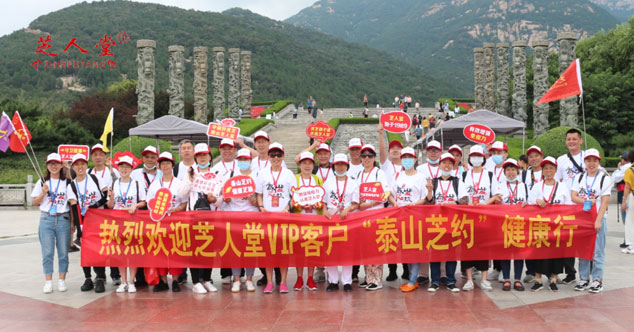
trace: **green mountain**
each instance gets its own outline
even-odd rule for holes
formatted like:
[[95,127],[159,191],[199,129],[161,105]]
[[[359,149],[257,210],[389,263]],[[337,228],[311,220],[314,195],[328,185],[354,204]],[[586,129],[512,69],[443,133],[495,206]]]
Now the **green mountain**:
[[629,20],[634,14],[634,0],[590,0],[594,3],[604,8],[617,18],[623,21]]
[[614,28],[619,21],[604,9],[585,0],[533,0],[527,1],[485,0],[321,0],[288,19],[287,23],[335,35],[350,41],[362,43],[387,52],[426,70],[440,80],[452,83],[457,92],[467,95],[473,95],[473,47],[481,47],[483,42],[511,42],[517,40],[547,39],[556,42],[556,33],[564,31],[578,32],[582,36],[588,36],[602,29]]
[[[368,94],[371,103],[388,104],[396,94],[404,93],[428,103],[440,96],[450,94],[451,90],[419,69],[382,51],[324,34],[269,19],[244,10],[234,9],[221,13],[205,12],[153,4],[118,1],[82,3],[36,18],[27,28],[0,38],[0,97],[19,97],[25,99],[44,99],[51,103],[60,101],[71,102],[79,95],[102,89],[123,78],[137,79],[136,41],[140,39],[157,40],[155,90],[166,90],[168,86],[168,45],[181,45],[185,47],[186,68],[185,73],[186,99],[192,99],[193,70],[192,66],[193,46],[207,46],[211,55],[211,48],[217,46],[228,48],[235,47],[252,51],[252,75],[254,100],[293,99],[299,103],[311,95],[318,100],[320,107],[360,105],[364,94]],[[69,61],[100,61],[112,60],[118,64],[112,68],[44,68],[46,61]],[[114,57],[99,57],[102,48],[99,43],[106,33],[118,44],[110,47]],[[87,55],[72,45],[65,53],[64,48],[74,38]],[[124,30],[130,39],[126,44],[117,35]],[[37,60],[42,61],[37,72],[30,64]],[[50,53],[58,53],[56,57],[36,52],[39,48]],[[212,100],[211,84],[209,84],[209,106]],[[44,42],[50,34],[50,42],[38,43],[41,37]],[[211,60],[208,81],[212,81]],[[49,44],[51,48],[45,49],[43,44]]]

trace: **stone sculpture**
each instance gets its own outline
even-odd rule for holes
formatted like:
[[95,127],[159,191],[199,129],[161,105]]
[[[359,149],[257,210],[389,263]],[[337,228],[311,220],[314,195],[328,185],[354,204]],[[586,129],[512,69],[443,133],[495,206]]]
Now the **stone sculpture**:
[[136,116],[136,121],[138,125],[146,123],[154,119],[154,106],[155,64],[154,51],[156,47],[156,42],[153,40],[137,40],[137,56],[136,61],[138,69],[138,81],[136,91],[138,97],[137,101],[138,105],[138,112]]

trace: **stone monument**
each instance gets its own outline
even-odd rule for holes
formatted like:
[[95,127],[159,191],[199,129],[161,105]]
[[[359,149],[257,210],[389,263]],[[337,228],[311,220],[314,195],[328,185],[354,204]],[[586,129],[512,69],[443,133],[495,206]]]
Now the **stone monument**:
[[484,52],[483,48],[474,48],[474,89],[475,105],[475,109],[478,110],[483,108],[484,96],[484,81],[483,60]]
[[169,114],[182,118],[184,118],[184,69],[185,65],[184,60],[184,47],[179,45],[172,45],[168,47],[169,57],[169,86],[167,91],[169,95]]
[[154,51],[156,47],[156,42],[153,40],[137,40],[137,56],[136,61],[138,69],[138,81],[136,91],[138,97],[137,101],[138,105],[138,112],[136,117],[136,121],[138,125],[146,123],[154,119],[154,96],[155,74],[155,64]]
[[502,115],[507,116],[509,115],[509,83],[510,79],[509,62],[509,49],[510,45],[507,43],[496,43],[498,61],[497,78],[497,100],[495,112]]
[[[578,34],[569,32],[564,32],[557,35],[557,39],[559,43],[559,61],[560,75],[564,72],[576,58],[576,42],[578,38]],[[560,125],[565,126],[578,127],[578,107],[577,96],[573,96],[560,100]]]
[[213,55],[213,106],[214,120],[222,119],[225,118],[225,49],[222,47],[215,47],[212,49]]
[[208,47],[194,47],[194,61],[193,65],[194,69],[194,79],[193,83],[194,97],[194,101],[193,105],[194,109],[194,120],[201,123],[208,124],[207,84],[208,58]]
[[251,77],[251,51],[241,51],[241,93],[242,99],[241,103],[243,110],[243,117],[250,117],[250,112],[252,100]]
[[512,115],[515,120],[526,121],[527,117],[526,106],[527,108],[526,85],[526,47],[527,43],[524,41],[516,41],[512,43],[513,51],[513,78],[514,76],[513,84],[512,107]]
[[235,119],[239,119],[239,110],[241,101],[240,92],[240,48],[231,48],[228,50],[229,54],[229,84],[228,99],[229,117]]
[[484,108],[491,111],[494,111],[496,102],[495,99],[495,55],[494,50],[496,45],[492,43],[483,43],[484,56],[483,57],[483,64],[485,81],[484,86]]
[[549,130],[549,104],[547,103],[537,105],[537,103],[542,96],[546,93],[549,87],[548,72],[548,50],[549,42],[544,40],[536,40],[532,42],[533,54],[533,63],[532,67],[533,71],[533,118],[534,138],[536,138],[540,135]]

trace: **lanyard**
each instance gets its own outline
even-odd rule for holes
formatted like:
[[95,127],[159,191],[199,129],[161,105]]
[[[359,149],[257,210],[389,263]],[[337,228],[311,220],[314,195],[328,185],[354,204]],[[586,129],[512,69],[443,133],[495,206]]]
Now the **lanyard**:
[[[146,188],[150,188],[149,187],[153,182],[157,176],[158,174],[158,170],[154,175],[151,181],[149,181],[149,185],[146,180]],[[147,174],[149,173],[145,172],[147,180],[149,180],[149,176]]]
[[[175,177],[172,177],[167,188],[168,189],[172,188],[171,187],[172,182],[174,178]],[[160,181],[161,187],[161,188],[165,187],[163,185],[163,181],[162,177]]]
[[[80,193],[78,193],[80,200],[80,205],[83,209],[84,207],[84,200],[86,199],[87,195],[87,191],[88,175],[84,180],[85,182],[84,193],[83,197]],[[75,178],[75,182],[77,189],[78,191],[79,189],[79,185],[76,179]]]
[[[447,200],[448,192],[451,187],[451,183],[448,186],[446,190],[444,189],[443,188],[442,182],[443,180],[441,179],[440,178],[438,183],[441,190],[441,193],[443,198],[443,202],[446,202]],[[448,181],[450,182],[452,181]]]
[[434,175],[432,176],[432,171],[431,168],[430,164],[428,163],[427,163],[430,176],[433,178],[437,178],[439,173],[440,169],[441,168],[437,167],[436,174]]
[[51,202],[51,204],[54,204],[54,202],[56,199],[59,187],[59,185],[61,181],[61,179],[58,179],[58,182],[54,194],[52,191],[51,193],[52,186],[52,182],[50,178],[49,179],[49,194]]
[[371,174],[374,169],[374,166],[368,173],[368,174],[365,179],[364,181],[363,176],[363,172],[361,175],[361,181],[362,179],[361,183],[367,183],[367,181],[369,178]]
[[512,191],[509,183],[507,181],[507,186],[509,193],[510,200],[510,204],[513,205],[517,194],[519,183],[520,182],[517,182],[514,190]]
[[[307,186],[304,181],[303,177],[300,174],[301,183],[302,181],[302,186]],[[312,183],[312,179],[313,180],[312,176],[310,176],[308,185],[309,187]],[[279,178],[279,175],[278,176]]]
[[338,186],[339,181],[337,178],[336,182],[337,188],[337,192],[339,203],[339,204],[341,207],[343,203],[342,203],[346,189],[347,185],[348,178],[346,176],[346,179],[344,183],[343,190],[340,194],[339,189],[339,184]]
[[[104,170],[103,168],[101,175],[99,176],[103,179],[105,175],[105,171],[106,169],[104,166]],[[93,168],[93,170],[92,168],[93,173],[97,171]],[[97,175],[96,172],[95,174]]]
[[[236,160],[232,161],[232,168],[230,172],[229,170],[225,164],[224,160],[222,163],[222,164],[225,169],[227,173],[233,173],[235,169],[235,161]],[[266,167],[266,164],[265,165]]]
[[282,172],[281,168],[278,174],[276,179],[273,174],[272,168],[270,169],[271,175],[271,177],[273,181],[274,191],[275,194],[277,191],[277,183],[280,177]]
[[503,172],[503,168],[500,167],[500,171],[498,175],[497,172],[494,168],[494,173],[496,173],[497,180],[498,182]]
[[331,170],[329,167],[325,177],[324,176],[322,171],[322,167],[319,167],[319,169],[320,175],[324,183],[325,183],[328,177]]
[[[261,165],[260,164],[261,160],[262,159],[258,158],[258,167],[260,170],[263,169]],[[265,162],[264,168],[266,168],[267,165],[269,161],[268,158]]]
[[[586,190],[587,198],[590,199],[591,197],[591,190],[594,186],[595,182],[598,177],[599,174],[598,171],[594,178],[591,186],[589,188],[588,185],[588,178],[589,176],[586,172],[586,177],[585,181],[586,185]],[[599,190],[601,189],[600,187]]]
[[[543,197],[545,201],[549,204],[552,202],[553,196],[556,191],[558,185],[556,181],[555,184],[551,187],[553,187],[550,194],[548,199],[546,201],[546,197],[544,195]],[[542,195],[544,192],[545,184],[545,180],[543,183],[542,181]]]
[[458,167],[455,172],[455,177],[458,177],[459,173],[458,175],[460,168]]
[[484,171],[484,169],[481,170],[479,179],[476,185],[473,175],[473,168],[471,171],[472,184],[474,187],[474,195],[478,195],[479,189],[480,189],[480,185]]
[[[130,180],[127,187],[125,196],[122,194],[121,189],[121,178],[119,178],[119,190],[120,196],[122,200],[123,205],[126,206],[126,202],[129,191],[133,180],[131,178]],[[170,184],[171,186],[171,181]]]
[[402,166],[400,165],[398,166],[401,166],[399,171],[398,172],[394,164],[392,163],[394,174],[398,174],[402,169]]

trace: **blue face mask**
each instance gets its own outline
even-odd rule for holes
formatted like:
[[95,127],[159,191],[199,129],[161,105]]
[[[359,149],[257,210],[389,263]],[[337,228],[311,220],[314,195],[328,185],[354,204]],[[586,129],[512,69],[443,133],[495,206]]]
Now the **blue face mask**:
[[429,159],[427,159],[430,164],[435,165],[439,164],[440,159],[432,160],[428,158]]
[[413,168],[415,164],[415,159],[411,158],[405,158],[401,160],[402,165],[406,171]]
[[198,166],[198,168],[203,169],[204,169],[210,166],[210,162],[205,163],[207,164],[197,164]]
[[516,177],[512,179],[506,178],[506,180],[508,183],[512,183],[516,181],[517,179],[517,175]]
[[339,177],[343,177],[347,175],[347,170],[342,173],[341,174],[335,171],[334,172],[335,176]]
[[503,156],[501,155],[494,155],[490,158],[492,158],[493,162],[497,165],[501,164],[503,161]]
[[238,168],[243,171],[244,171],[249,169],[251,165],[251,162],[247,161],[238,161],[237,164]]
[[444,178],[445,177],[451,176],[452,172],[453,171],[447,171],[441,170],[441,174]]

